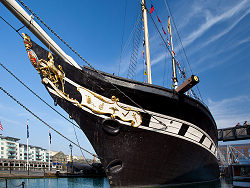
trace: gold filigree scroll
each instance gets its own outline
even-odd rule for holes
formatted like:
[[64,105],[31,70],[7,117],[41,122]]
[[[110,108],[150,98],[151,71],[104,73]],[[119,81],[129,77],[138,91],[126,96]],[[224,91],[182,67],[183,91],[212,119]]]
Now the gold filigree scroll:
[[[105,114],[105,115],[109,114],[111,118],[115,119],[119,119],[125,122],[130,122],[132,127],[136,127],[140,126],[142,122],[142,118],[139,112],[128,107],[122,106],[118,103],[119,99],[114,96],[110,99],[105,98],[87,89],[82,87],[78,87],[78,91],[82,94],[82,102],[80,103],[74,99],[69,97],[64,91],[64,79],[66,80],[64,71],[63,71],[61,66],[59,64],[58,69],[54,64],[54,59],[51,53],[49,52],[47,61],[43,59],[38,59],[35,53],[32,49],[32,45],[30,37],[27,35],[23,34],[24,39],[24,43],[30,60],[32,64],[35,68],[42,76],[42,83],[46,85],[48,84],[53,88],[48,88],[50,92],[54,93],[58,95],[62,98],[81,108],[86,107],[95,113],[100,114]],[[61,90],[58,88],[61,86]]]
[[60,65],[58,66],[59,70],[54,64],[54,59],[51,53],[49,51],[48,56],[48,61],[41,59],[40,61],[44,63],[46,65],[42,67],[41,66],[40,71],[42,71],[43,77],[48,77],[58,88],[61,83],[62,91],[64,94],[64,84],[63,80],[65,77],[65,73],[63,71],[61,66]]
[[65,78],[65,74],[60,65],[59,64],[58,69],[54,64],[54,59],[51,52],[48,53],[48,61],[47,61],[43,59],[38,59],[35,52],[31,49],[32,47],[32,45],[31,40],[29,36],[23,33],[22,34],[24,38],[24,42],[28,55],[29,58],[32,64],[38,72],[39,73],[41,73],[43,78],[48,78],[58,89],[60,85],[62,89],[63,94],[64,92],[64,84],[63,79]]
[[132,108],[122,106],[118,104],[119,99],[114,96],[112,96],[111,100],[109,99],[105,99],[101,96],[87,89],[82,87],[78,87],[78,91],[80,92],[82,96],[82,100],[81,104],[78,105],[83,106],[84,106],[88,108],[95,113],[100,114],[108,114],[112,115],[110,117],[114,119],[117,118],[123,121],[127,122],[131,122],[131,126],[136,127],[138,127],[142,122],[142,118],[139,112],[135,110],[130,109]]

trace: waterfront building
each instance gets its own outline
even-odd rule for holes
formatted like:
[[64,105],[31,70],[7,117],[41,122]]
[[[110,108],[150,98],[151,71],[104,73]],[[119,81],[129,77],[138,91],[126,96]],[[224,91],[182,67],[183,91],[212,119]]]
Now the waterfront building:
[[[19,141],[20,139],[13,137],[0,135],[0,151],[1,149],[0,157],[1,159],[20,160],[27,160],[27,146],[28,145],[19,143]],[[29,161],[44,162],[49,162],[49,157],[48,159],[49,153],[49,151],[41,147],[37,146],[29,145]],[[52,155],[51,156],[58,152],[51,152]],[[51,161],[52,163],[52,158]]]
[[18,142],[20,139],[12,137],[6,136],[4,136],[0,135],[0,140],[1,152],[1,156],[0,154],[1,159],[14,159],[19,160],[19,144]]
[[[36,146],[29,145],[29,161],[47,162],[49,162],[49,152],[47,150],[40,147]],[[19,144],[19,152],[20,154],[19,159],[22,160],[27,160],[27,145],[25,144]]]
[[[14,166],[12,167],[25,168],[27,164],[27,146],[26,144],[18,143],[20,139],[13,137],[8,136],[4,136],[0,134],[0,168],[3,167],[9,167],[10,165]],[[61,151],[58,152],[54,151],[49,151],[41,147],[37,146],[29,145],[28,149],[29,153],[29,164],[30,168],[48,168],[49,166],[49,153],[50,155],[50,164],[51,168],[61,169],[65,169],[66,165],[66,163],[70,161],[70,155],[66,155]],[[73,160],[78,160],[79,158],[80,157],[74,156],[72,156]]]
[[[219,161],[221,157],[225,159],[222,160],[228,161],[232,159],[232,158],[235,159],[231,162],[233,162],[237,159],[236,158],[239,160],[246,160],[246,157],[250,159],[250,143],[246,143],[248,144],[237,144],[223,145],[219,145],[220,153],[221,151],[222,156],[218,156]],[[230,149],[230,151],[231,152],[227,151]],[[231,147],[229,148],[228,146],[230,146]]]

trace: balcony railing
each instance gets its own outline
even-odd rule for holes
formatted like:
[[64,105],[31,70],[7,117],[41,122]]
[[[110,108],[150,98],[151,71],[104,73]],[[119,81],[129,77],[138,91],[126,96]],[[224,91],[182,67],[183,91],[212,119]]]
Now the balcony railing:
[[16,149],[10,148],[8,148],[7,151],[11,151],[16,152]]

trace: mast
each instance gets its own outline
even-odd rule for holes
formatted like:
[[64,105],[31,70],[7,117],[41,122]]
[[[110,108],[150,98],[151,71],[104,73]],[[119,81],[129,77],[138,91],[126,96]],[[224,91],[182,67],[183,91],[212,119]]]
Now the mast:
[[72,57],[69,56],[56,44],[40,26],[33,20],[33,16],[28,14],[15,0],[0,0],[4,6],[8,9],[25,25],[41,42],[49,49],[54,53],[60,57],[65,61],[71,64],[77,68],[80,69],[82,68],[74,61]]
[[168,30],[170,34],[171,49],[172,61],[173,77],[174,85],[174,89],[176,89],[178,85],[177,77],[176,72],[176,68],[174,54],[173,46],[172,37],[171,27],[170,20],[170,15],[168,18]]
[[142,9],[143,13],[144,25],[144,33],[145,43],[146,55],[147,71],[148,83],[151,84],[152,84],[151,71],[150,54],[149,47],[148,30],[147,17],[146,0],[142,0]]

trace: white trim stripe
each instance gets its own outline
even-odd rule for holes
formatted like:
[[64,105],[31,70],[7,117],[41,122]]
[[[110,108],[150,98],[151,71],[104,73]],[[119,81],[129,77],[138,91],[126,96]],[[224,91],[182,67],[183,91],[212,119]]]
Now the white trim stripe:
[[194,128],[190,126],[184,136],[194,140],[198,142],[199,142],[201,138],[203,135],[201,132]]
[[210,141],[208,137],[206,137],[203,142],[202,144],[208,148],[209,150],[209,146],[210,147],[212,142]]
[[[176,118],[161,114],[149,111],[145,111],[148,113],[152,116],[149,123],[149,127],[141,125],[138,128],[144,129],[172,136],[189,141],[198,145],[206,149],[214,155],[217,153],[215,146],[215,144],[208,134],[200,128],[188,122]],[[189,126],[186,133],[185,132],[184,136],[178,134],[183,124],[185,124]],[[95,115],[103,118],[107,118],[107,116],[105,115],[98,114],[94,113],[90,110],[88,108],[82,107],[83,110]],[[120,105],[125,106],[137,111],[145,113],[146,112],[138,108],[119,102]],[[67,78],[63,79],[76,87],[82,87],[71,80]],[[48,87],[47,88],[48,90],[55,95],[61,97],[57,92],[52,89]],[[130,123],[119,120],[117,120],[121,123],[126,125],[131,126]],[[203,135],[205,135],[205,138],[202,143],[199,143]],[[103,96],[102,97],[108,100],[111,100]],[[210,150],[211,143],[213,145]]]

